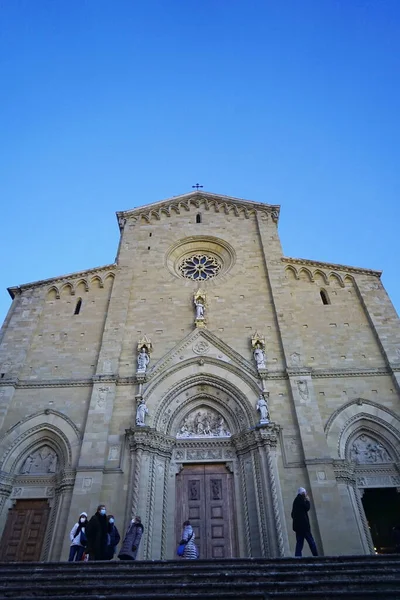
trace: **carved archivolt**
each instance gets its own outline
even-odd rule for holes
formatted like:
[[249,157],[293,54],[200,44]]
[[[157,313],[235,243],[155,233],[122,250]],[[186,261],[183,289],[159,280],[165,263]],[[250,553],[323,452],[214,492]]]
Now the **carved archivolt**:
[[0,441],[0,455],[1,459],[0,466],[1,470],[10,473],[22,472],[24,462],[29,456],[34,455],[46,444],[56,455],[57,460],[50,465],[50,460],[48,467],[52,469],[65,468],[74,468],[77,463],[80,447],[80,436],[75,427],[72,427],[68,419],[53,412],[38,413],[28,418],[17,426],[12,427],[3,437]]
[[[225,379],[215,376],[202,374],[189,378],[185,378],[178,384],[173,385],[162,398],[156,410],[153,422],[155,428],[173,435],[177,434],[179,424],[189,411],[201,405],[203,401],[205,405],[219,411],[226,422],[228,430],[232,432],[241,430],[255,425],[256,414],[252,406],[241,390]],[[152,394],[157,394],[157,388],[152,390]],[[151,402],[151,395],[148,400]]]
[[400,454],[400,419],[395,413],[373,402],[361,399],[357,399],[348,403],[335,412],[329,420],[325,428],[328,444],[334,457],[350,459],[351,449],[353,461],[357,451],[351,446],[360,436],[364,435],[375,441],[366,443],[373,444],[380,444],[387,453],[383,452],[382,448],[374,446],[375,450],[370,445],[368,454],[366,447],[361,452],[362,440],[356,444],[363,462],[367,462],[367,456],[371,457],[370,465],[375,459],[378,463],[378,456],[389,457],[395,461],[399,460]]

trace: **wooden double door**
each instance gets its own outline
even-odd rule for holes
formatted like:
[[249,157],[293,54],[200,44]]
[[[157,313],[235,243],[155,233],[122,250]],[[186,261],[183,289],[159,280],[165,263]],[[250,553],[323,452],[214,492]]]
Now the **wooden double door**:
[[195,533],[195,542],[199,550],[200,558],[223,559],[237,556],[237,543],[233,476],[223,464],[198,464],[184,466],[183,470],[177,475],[176,486],[176,539],[178,544],[182,535],[182,525],[184,521],[189,520]]
[[0,561],[16,562],[21,561],[39,561],[40,559],[47,526],[49,513],[50,509],[47,500],[18,500],[13,508],[9,510],[7,521],[0,544]]

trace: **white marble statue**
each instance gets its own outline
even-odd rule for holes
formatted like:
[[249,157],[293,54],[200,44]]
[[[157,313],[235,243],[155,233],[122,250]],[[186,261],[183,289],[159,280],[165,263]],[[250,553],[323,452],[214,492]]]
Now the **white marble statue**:
[[146,405],[144,400],[142,399],[141,398],[137,407],[136,414],[136,425],[139,426],[145,426],[145,416],[149,414],[149,412]]
[[205,309],[204,304],[201,298],[199,298],[194,300],[195,307],[196,311],[196,319],[204,319],[204,315]]
[[266,367],[266,359],[265,352],[259,343],[257,343],[253,353],[257,368],[260,369],[265,369]]
[[263,395],[260,395],[258,400],[257,403],[256,408],[260,413],[260,423],[268,423],[269,421],[269,414],[267,401],[265,399]]
[[145,372],[150,361],[150,358],[146,350],[146,348],[144,345],[141,349],[137,359],[137,370],[140,371]]

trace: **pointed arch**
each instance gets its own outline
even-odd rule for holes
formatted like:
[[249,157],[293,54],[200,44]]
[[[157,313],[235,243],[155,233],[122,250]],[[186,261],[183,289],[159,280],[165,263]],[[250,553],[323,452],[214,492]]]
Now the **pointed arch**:
[[67,282],[61,288],[60,296],[67,295],[74,295],[75,293],[73,286],[71,283]]
[[90,282],[93,287],[103,288],[103,283],[102,278],[98,275],[96,275],[91,278]]
[[59,289],[55,286],[51,286],[48,291],[46,297],[46,301],[58,299],[60,299],[60,294]]
[[355,282],[354,278],[351,275],[347,274],[344,279],[344,282],[345,286],[354,286]]
[[57,411],[47,410],[29,416],[9,429],[0,440],[0,469],[5,472],[14,473],[24,457],[34,448],[36,449],[46,442],[55,449],[60,459],[60,468],[75,468],[78,460],[81,438],[79,431],[72,421]]
[[320,269],[316,269],[313,276],[315,281],[317,281],[321,280],[327,285],[329,284],[327,275],[321,270]]
[[288,279],[292,279],[299,280],[299,277],[297,271],[295,267],[291,265],[290,265],[285,268],[285,275]]
[[324,305],[328,305],[332,303],[331,302],[328,294],[326,290],[322,288],[321,287],[320,293],[320,297]]
[[89,287],[88,282],[86,279],[81,279],[77,281],[75,285],[75,289],[77,293],[80,293],[80,291],[88,292],[89,291]]
[[299,279],[307,280],[311,282],[314,282],[312,273],[309,269],[305,267],[301,267],[298,273],[299,275]]
[[339,287],[344,287],[344,285],[343,281],[341,277],[338,273],[332,272],[330,272],[329,277],[329,281],[334,284],[341,286]]
[[385,407],[371,401],[361,398],[357,398],[352,400],[333,413],[326,424],[325,429],[328,445],[330,447],[333,457],[344,459],[346,457],[347,445],[349,441],[354,435],[355,431],[362,431],[375,433],[380,438],[386,440],[399,460],[400,456],[400,417]]

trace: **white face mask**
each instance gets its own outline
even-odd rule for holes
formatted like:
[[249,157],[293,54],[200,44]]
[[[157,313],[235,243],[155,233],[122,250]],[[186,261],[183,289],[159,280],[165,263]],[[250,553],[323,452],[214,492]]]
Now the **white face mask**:
[[109,521],[112,525],[114,523],[114,519],[112,518],[110,518]]
[[105,510],[104,508],[100,510],[100,514],[103,515],[107,514],[106,513],[106,508]]
[[82,517],[81,519],[80,517],[80,523],[84,523],[86,520],[86,519]]

